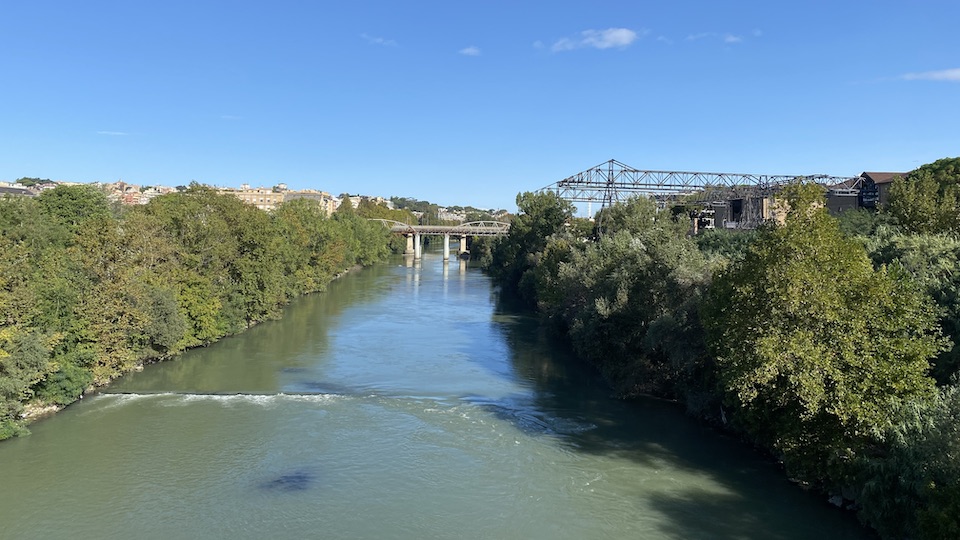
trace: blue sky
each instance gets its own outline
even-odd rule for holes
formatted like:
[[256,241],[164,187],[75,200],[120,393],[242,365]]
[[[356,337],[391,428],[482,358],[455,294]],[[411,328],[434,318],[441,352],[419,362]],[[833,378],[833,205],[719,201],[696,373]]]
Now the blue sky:
[[862,171],[905,171],[939,158],[960,156],[960,2],[915,0],[697,1],[338,1],[60,1],[4,2],[0,14],[0,181],[27,176],[73,181],[177,185],[195,181],[220,186],[288,184],[291,188],[410,197],[442,204],[514,209],[517,192],[535,190],[612,158],[641,169],[768,174],[855,175]]

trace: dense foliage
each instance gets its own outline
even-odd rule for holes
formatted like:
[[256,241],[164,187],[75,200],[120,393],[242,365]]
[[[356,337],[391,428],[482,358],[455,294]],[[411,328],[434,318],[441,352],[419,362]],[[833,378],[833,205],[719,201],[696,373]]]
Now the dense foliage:
[[886,210],[907,233],[960,233],[960,157],[943,159],[922,166],[907,174],[905,178],[896,179],[892,185]]
[[144,362],[176,354],[186,348],[203,345],[280,315],[282,306],[298,295],[322,290],[338,274],[355,265],[373,263],[387,255],[389,235],[381,225],[354,214],[339,213],[329,218],[314,201],[294,200],[268,214],[228,196],[194,184],[183,193],[161,196],[116,218],[102,192],[90,186],[60,186],[35,198],[0,198],[0,439],[23,432],[24,405],[68,405],[91,385],[101,385]]
[[780,457],[792,476],[833,496],[833,500],[857,510],[863,521],[888,538],[954,538],[960,535],[960,402],[958,349],[952,346],[960,337],[960,240],[951,220],[957,216],[952,186],[960,185],[956,160],[940,160],[905,179],[915,196],[935,201],[934,224],[906,211],[904,183],[892,193],[890,207],[877,212],[855,211],[834,219],[823,210],[821,189],[800,186],[782,193],[789,209],[785,225],[768,224],[756,232],[706,231],[691,239],[682,213],[657,212],[651,200],[635,199],[605,210],[592,229],[570,217],[570,206],[550,194],[521,194],[511,234],[491,244],[481,244],[480,258],[507,294],[514,294],[532,306],[565,335],[579,355],[595,364],[622,396],[646,393],[677,399],[692,413],[731,429]]
[[934,304],[908,280],[883,268],[875,270],[861,244],[842,236],[835,220],[821,207],[813,206],[820,190],[810,186],[795,186],[783,194],[791,207],[785,226],[763,228],[741,261],[717,275],[703,308],[708,342],[717,363],[717,372],[726,403],[737,411],[736,422],[765,445],[783,453],[792,473],[809,479],[827,474],[833,482],[843,482],[851,461],[873,442],[869,432],[892,421],[892,404],[933,396],[934,382],[927,375],[929,360],[944,346],[936,331]]

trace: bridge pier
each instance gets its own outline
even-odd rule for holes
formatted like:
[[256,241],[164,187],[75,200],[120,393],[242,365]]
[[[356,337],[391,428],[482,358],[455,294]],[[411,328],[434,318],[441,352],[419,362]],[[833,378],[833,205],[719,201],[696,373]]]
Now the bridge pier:
[[413,236],[414,250],[414,259],[419,261],[422,257],[422,250],[421,235],[419,232],[415,232]]
[[450,245],[449,247],[450,239],[450,234],[446,232],[443,236],[443,259],[444,263],[448,262],[450,254]]
[[404,235],[406,238],[406,246],[404,251],[404,255],[414,255],[414,236],[411,232]]
[[467,245],[467,235],[461,235],[459,239],[458,257],[462,257],[466,253],[468,252]]

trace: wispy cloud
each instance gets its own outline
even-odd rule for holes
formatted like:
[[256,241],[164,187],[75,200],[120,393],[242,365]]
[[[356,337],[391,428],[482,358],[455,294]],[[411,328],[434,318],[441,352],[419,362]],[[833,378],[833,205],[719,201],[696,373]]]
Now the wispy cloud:
[[904,74],[900,78],[904,80],[916,80],[939,81],[960,82],[960,68],[955,68],[951,69]]
[[[743,42],[744,40],[743,36],[728,33],[706,32],[701,33],[689,34],[686,38],[687,41],[709,40],[714,41],[718,40],[726,44],[738,44]],[[753,36],[757,37],[759,31],[754,31]]]
[[459,50],[459,54],[467,56],[481,56],[481,51],[478,47],[474,46],[470,46]]
[[597,30],[593,29],[582,31],[578,38],[563,38],[555,42],[551,47],[552,52],[560,52],[583,48],[607,49],[614,48],[625,48],[649,31],[644,30],[636,31],[625,28],[611,28],[603,30]]
[[96,131],[96,134],[110,136],[127,136],[128,134],[127,132],[115,131],[111,131],[99,130],[101,131]]
[[359,36],[370,44],[374,45],[389,46],[397,46],[397,42],[391,39],[387,39],[382,37],[371,36],[365,33],[364,33]]

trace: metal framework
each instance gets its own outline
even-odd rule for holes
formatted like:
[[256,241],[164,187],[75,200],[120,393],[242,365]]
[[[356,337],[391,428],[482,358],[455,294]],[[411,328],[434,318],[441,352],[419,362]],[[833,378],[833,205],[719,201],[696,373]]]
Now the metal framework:
[[651,196],[662,202],[682,198],[692,201],[713,201],[742,199],[745,226],[753,226],[761,220],[762,200],[768,197],[785,185],[811,182],[831,186],[843,183],[850,187],[859,179],[824,175],[773,175],[639,170],[612,159],[606,162],[542,188],[540,192],[553,192],[563,199],[573,202],[601,202],[601,209],[636,196]]

